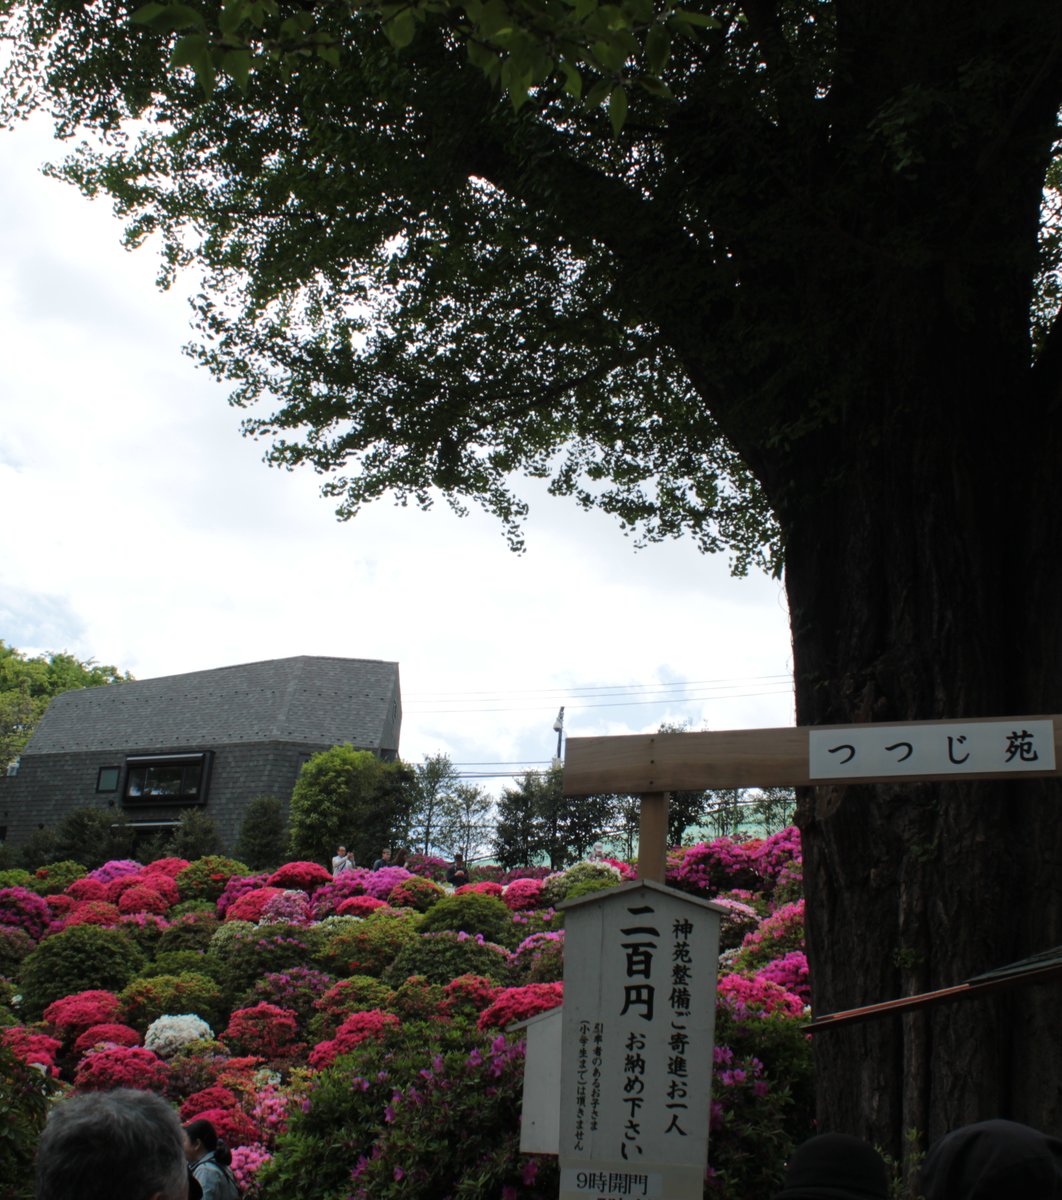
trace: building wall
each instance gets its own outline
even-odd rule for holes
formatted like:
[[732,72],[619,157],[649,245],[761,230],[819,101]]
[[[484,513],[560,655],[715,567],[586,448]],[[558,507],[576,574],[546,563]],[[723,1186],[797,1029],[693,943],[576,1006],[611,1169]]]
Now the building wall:
[[[188,806],[164,801],[123,806],[126,755],[148,754],[161,757],[188,751],[189,747],[151,747],[122,752],[104,751],[46,754],[23,754],[18,775],[0,778],[0,829],[6,828],[6,842],[15,846],[23,844],[39,826],[54,826],[71,810],[82,807],[115,808],[132,821],[176,820]],[[213,752],[205,805],[195,805],[214,818],[224,843],[231,848],[237,839],[247,803],[258,795],[274,795],[288,802],[299,771],[307,757],[329,747],[319,744],[299,742],[266,742],[231,745],[197,745],[196,750]],[[100,767],[121,766],[119,791],[108,794],[95,791]]]

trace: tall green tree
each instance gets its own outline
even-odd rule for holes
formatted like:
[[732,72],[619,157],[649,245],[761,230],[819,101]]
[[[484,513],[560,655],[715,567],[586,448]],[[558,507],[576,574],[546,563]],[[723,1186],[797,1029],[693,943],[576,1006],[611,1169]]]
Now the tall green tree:
[[414,800],[414,772],[401,761],[384,762],[368,751],[355,750],[350,744],[333,747],[310,758],[302,768],[292,795],[289,817],[292,855],[328,863],[340,843],[346,845],[360,865],[371,864],[383,848],[405,842]]
[[461,780],[449,756],[442,753],[425,756],[423,760],[414,766],[416,781],[415,801],[410,819],[409,839],[412,846],[425,855],[440,851],[446,852],[445,839],[440,839],[440,829],[443,823],[446,803]]
[[[113,197],[137,241],[158,233],[167,271],[194,262],[204,276],[196,304],[204,361],[249,409],[248,430],[272,438],[272,460],[321,470],[344,516],[387,492],[419,503],[470,498],[498,514],[516,543],[524,508],[509,482],[523,470],[646,538],[677,535],[786,572],[799,722],[806,725],[1062,712],[1062,641],[1053,615],[1062,586],[1062,506],[1056,487],[1062,424],[1062,332],[1056,294],[1061,245],[1043,187],[1053,179],[1062,93],[1062,6],[1042,0],[904,0],[888,5],[846,0],[692,0],[695,28],[662,5],[535,5],[453,7],[424,0],[404,10],[263,4],[264,36],[290,39],[246,79],[241,8],[206,0],[198,44],[183,42],[177,59],[233,55],[208,103],[190,72],[170,69],[171,35],[128,24],[134,0],[8,2],[8,110],[48,106],[65,132],[85,125],[110,134],[130,115],[143,123],[60,173]],[[1058,944],[1058,781],[823,786],[801,799],[813,1007],[824,1012],[943,985]],[[1062,1123],[1056,996],[1051,987],[1029,987],[815,1037],[820,1121],[901,1151],[904,1129],[939,1132],[993,1111],[1051,1129]]]
[[466,782],[459,782],[442,797],[439,819],[437,844],[443,848],[447,858],[458,852],[469,862],[483,855],[489,847],[494,830],[494,802],[491,796],[480,787]]
[[116,667],[97,664],[92,660],[82,661],[67,653],[28,656],[0,640],[0,768],[19,755],[33,733],[51,699],[60,693],[75,689],[119,682],[133,678],[127,673],[121,674]]

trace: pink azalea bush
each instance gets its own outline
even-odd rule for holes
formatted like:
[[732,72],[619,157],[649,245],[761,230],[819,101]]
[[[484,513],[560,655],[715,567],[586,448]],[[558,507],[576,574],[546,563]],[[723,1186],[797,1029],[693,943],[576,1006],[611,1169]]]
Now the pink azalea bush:
[[746,935],[733,965],[737,971],[750,972],[792,951],[805,949],[804,918],[804,899],[782,906],[764,920],[757,928]]
[[269,877],[268,873],[247,875],[235,875],[228,880],[216,903],[217,912],[220,917],[225,917],[229,908],[235,901],[248,892],[266,886]]
[[776,984],[792,994],[799,996],[805,1004],[810,1004],[811,997],[807,958],[803,951],[793,949],[780,958],[772,960],[759,970],[758,977]]
[[35,892],[25,887],[16,886],[0,889],[0,924],[22,929],[37,942],[52,922],[52,914],[47,901]]
[[153,861],[142,869],[143,875],[164,875],[173,880],[190,864],[189,860],[179,857],[167,857]]
[[503,885],[497,881],[485,880],[478,882],[474,882],[462,885],[455,889],[455,894],[459,895],[471,892],[476,893],[493,896],[501,896],[503,891]]
[[76,900],[106,900],[106,887],[104,883],[90,875],[79,879],[70,884],[66,889],[66,895]]
[[364,868],[354,868],[343,872],[331,882],[318,887],[313,894],[312,901],[315,916],[320,920],[337,912],[339,904],[347,898],[366,895],[366,883],[372,872]]
[[803,1015],[804,1004],[800,997],[789,993],[777,984],[759,976],[751,979],[734,973],[720,978],[717,991],[717,1003],[728,1010],[732,1016],[739,1018],[775,1013],[796,1017]]
[[263,906],[260,922],[264,924],[282,923],[299,924],[309,924],[312,919],[312,912],[309,898],[304,891],[297,889],[285,889],[270,897]]
[[411,872],[401,867],[388,866],[369,873],[365,881],[365,892],[374,898],[387,900],[392,889],[399,883],[412,877]]
[[522,911],[536,909],[543,903],[543,885],[541,880],[522,878],[509,883],[503,890],[501,894],[503,900],[512,911]]
[[88,877],[105,884],[119,877],[137,874],[142,870],[141,864],[134,860],[110,860],[89,873]]

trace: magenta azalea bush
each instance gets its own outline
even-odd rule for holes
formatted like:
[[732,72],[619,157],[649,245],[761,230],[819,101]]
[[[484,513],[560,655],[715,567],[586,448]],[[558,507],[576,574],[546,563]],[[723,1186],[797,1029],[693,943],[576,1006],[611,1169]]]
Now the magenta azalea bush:
[[[196,860],[114,861],[85,876],[74,863],[43,874],[6,873],[0,901],[0,1036],[7,1050],[78,1091],[131,1085],[159,1091],[180,1107],[183,1121],[206,1115],[233,1148],[233,1165],[246,1200],[400,1200],[411,1195],[459,1196],[461,1200],[545,1200],[557,1193],[556,1164],[518,1154],[523,1042],[508,1028],[563,1002],[564,916],[548,900],[630,877],[629,863],[579,864],[569,870],[477,868],[463,895],[439,899],[445,862],[413,855],[408,869],[352,870],[334,881],[322,864],[291,863],[266,876],[219,854]],[[669,880],[687,891],[722,903],[724,961],[717,993],[710,1160],[706,1191],[708,1200],[769,1200],[790,1145],[811,1131],[810,1041],[802,1030],[810,991],[804,946],[799,835],[788,830],[754,842],[720,838],[669,854]]]

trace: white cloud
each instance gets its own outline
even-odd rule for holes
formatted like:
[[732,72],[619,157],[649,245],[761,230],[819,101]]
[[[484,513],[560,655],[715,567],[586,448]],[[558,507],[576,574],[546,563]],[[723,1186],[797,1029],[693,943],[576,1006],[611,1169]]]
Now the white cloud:
[[[689,545],[667,544],[636,553],[609,518],[582,512],[528,484],[532,506],[526,555],[511,555],[495,522],[479,513],[460,521],[442,506],[428,513],[381,503],[349,523],[337,524],[314,475],[271,471],[261,463],[262,447],[239,437],[239,419],[220,388],[180,354],[188,333],[185,302],[154,290],[155,260],[120,249],[119,228],[105,207],[37,174],[34,164],[59,153],[36,128],[0,136],[0,160],[7,185],[0,199],[0,316],[7,346],[0,388],[0,595],[0,637],[24,650],[63,648],[146,677],[291,654],[334,654],[399,660],[406,708],[401,749],[412,760],[441,748],[463,762],[550,758],[555,744],[551,725],[562,703],[571,735],[653,729],[664,719],[721,728],[788,724],[792,718],[788,627],[780,584],[760,577],[733,581],[723,560],[701,558]],[[624,705],[621,698],[578,694],[588,686],[701,681],[689,703],[661,691],[653,704]]]

